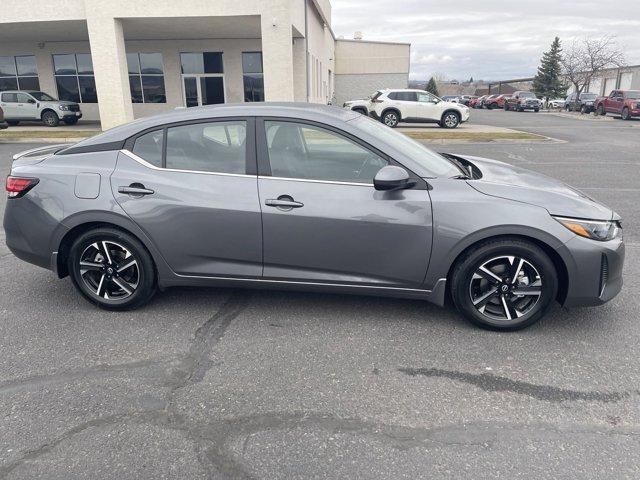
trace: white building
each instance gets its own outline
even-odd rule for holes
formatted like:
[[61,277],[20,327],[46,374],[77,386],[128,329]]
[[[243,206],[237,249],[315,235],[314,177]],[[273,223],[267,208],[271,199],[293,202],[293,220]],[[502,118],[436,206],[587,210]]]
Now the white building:
[[3,0],[0,5],[0,89],[39,89],[63,99],[79,101],[85,120],[101,120],[103,129],[174,107],[227,102],[260,101],[304,101],[327,103],[335,97],[343,101],[353,96],[362,97],[379,88],[408,86],[409,45],[377,42],[336,40],[331,28],[331,6],[329,0],[81,0]]

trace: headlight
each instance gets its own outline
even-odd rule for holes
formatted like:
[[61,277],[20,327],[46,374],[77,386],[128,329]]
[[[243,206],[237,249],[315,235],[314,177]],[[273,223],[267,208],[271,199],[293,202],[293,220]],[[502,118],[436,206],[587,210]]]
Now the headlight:
[[70,109],[69,108],[67,105],[59,105],[59,109],[62,111],[66,111]]
[[621,224],[616,221],[602,221],[578,219],[554,216],[553,218],[570,230],[576,234],[583,237],[599,241],[607,241],[616,238],[621,232]]

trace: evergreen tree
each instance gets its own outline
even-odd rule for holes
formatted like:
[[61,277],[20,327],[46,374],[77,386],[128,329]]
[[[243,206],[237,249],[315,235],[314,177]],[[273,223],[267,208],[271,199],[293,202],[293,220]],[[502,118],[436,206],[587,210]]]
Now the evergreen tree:
[[473,77],[470,77],[469,83],[472,84],[474,81]]
[[434,95],[439,96],[439,94],[436,82],[434,78],[435,77],[431,77],[426,86],[426,91],[431,93]]
[[562,69],[561,63],[562,53],[561,43],[559,37],[556,37],[552,43],[549,51],[544,53],[536,75],[533,81],[533,91],[540,97],[547,97],[551,99],[563,97],[566,95],[567,86],[564,83],[561,77]]

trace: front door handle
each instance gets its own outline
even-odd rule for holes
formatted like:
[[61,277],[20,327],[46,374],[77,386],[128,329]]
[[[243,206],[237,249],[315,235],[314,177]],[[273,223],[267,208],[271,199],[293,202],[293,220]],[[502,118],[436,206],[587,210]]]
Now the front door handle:
[[148,189],[143,185],[139,183],[133,183],[128,186],[122,186],[118,187],[118,193],[126,194],[137,197],[154,194],[154,190]]
[[304,204],[300,202],[295,201],[292,197],[286,195],[282,195],[276,199],[267,199],[264,204],[268,206],[276,207],[282,210],[288,211],[294,208],[300,208],[304,206]]

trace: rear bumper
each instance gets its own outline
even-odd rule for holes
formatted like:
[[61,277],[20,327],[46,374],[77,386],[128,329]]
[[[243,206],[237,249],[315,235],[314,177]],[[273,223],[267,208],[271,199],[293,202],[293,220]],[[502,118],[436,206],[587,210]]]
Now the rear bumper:
[[623,284],[622,274],[625,255],[625,248],[624,243],[620,238],[607,242],[598,242],[576,236],[562,247],[564,255],[570,255],[572,261],[567,262],[568,272],[568,289],[564,307],[601,305],[611,300],[621,291]]

